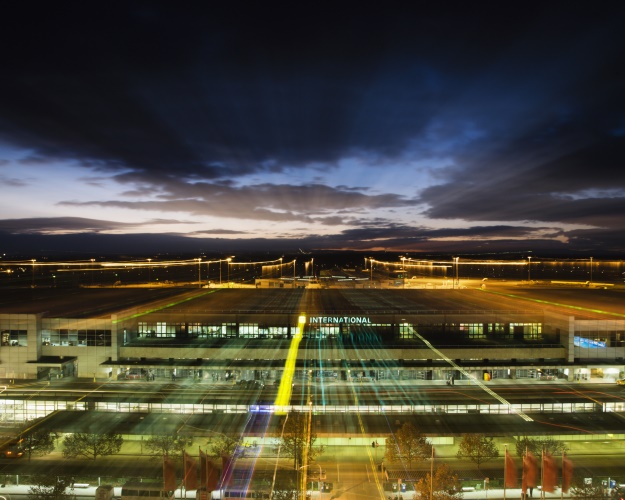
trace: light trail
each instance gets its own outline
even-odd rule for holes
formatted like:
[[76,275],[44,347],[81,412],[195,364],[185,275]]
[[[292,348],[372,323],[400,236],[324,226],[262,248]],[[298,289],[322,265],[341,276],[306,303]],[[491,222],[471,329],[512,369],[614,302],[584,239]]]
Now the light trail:
[[302,339],[302,334],[306,320],[306,314],[302,313],[298,319],[298,323],[297,330],[293,336],[285,362],[284,370],[275,401],[276,413],[282,415],[288,413],[283,409],[289,405],[293,386],[293,379],[295,371],[299,345]]
[[547,305],[560,307],[575,310],[600,314],[622,318],[625,318],[625,313],[620,313],[578,306],[534,298],[512,294],[479,288],[475,289],[483,292],[510,298],[523,300]]
[[161,306],[152,308],[121,318],[113,319],[112,322],[114,324],[120,323],[120,322],[135,318],[171,307],[208,295],[212,293],[216,293],[219,289],[207,291],[200,294],[196,294],[190,297],[186,297],[178,301],[168,303]]
[[[504,398],[493,391],[479,380],[477,379],[473,379],[469,373],[465,369],[461,367],[454,361],[445,355],[411,327],[413,334],[419,338],[429,349],[450,365],[465,375],[470,380],[474,380],[475,384],[494,398],[509,408],[513,406]],[[529,423],[534,420],[524,412],[516,411],[511,412],[516,414]]]

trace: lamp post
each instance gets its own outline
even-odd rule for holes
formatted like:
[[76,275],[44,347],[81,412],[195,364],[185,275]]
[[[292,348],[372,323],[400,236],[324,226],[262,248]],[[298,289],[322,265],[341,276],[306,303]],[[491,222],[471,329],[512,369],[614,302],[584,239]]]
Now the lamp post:
[[230,256],[227,260],[227,274],[228,288],[230,288],[230,280],[229,275],[230,263],[232,259]]
[[590,283],[592,283],[593,277],[592,278],[593,264],[593,257],[590,257]]
[[151,281],[151,260],[153,259],[149,258],[148,257],[149,272],[148,283],[152,282]]
[[197,258],[198,264],[198,287],[201,288],[201,258]]
[[[322,494],[321,487],[322,473],[322,469],[320,464],[308,464],[302,466],[297,469],[299,474],[300,471],[307,468],[312,467],[315,465],[319,468],[319,474],[318,487],[320,496],[320,498]],[[305,473],[303,483],[303,488],[305,492],[306,490],[306,475]]]
[[458,270],[459,264],[459,257],[454,257],[455,265],[455,273],[454,288],[456,288],[456,286],[459,286],[459,276],[458,278],[459,272],[459,268]]
[[405,274],[406,276],[405,263],[406,257],[401,257],[402,263],[402,288],[405,288]]
[[527,257],[528,261],[528,282],[532,281],[531,280],[531,256],[529,256]]
[[283,257],[280,257],[280,279],[282,279],[282,263]]
[[36,259],[31,259],[32,265],[32,279],[31,288],[34,288],[34,283],[35,269],[35,265]]

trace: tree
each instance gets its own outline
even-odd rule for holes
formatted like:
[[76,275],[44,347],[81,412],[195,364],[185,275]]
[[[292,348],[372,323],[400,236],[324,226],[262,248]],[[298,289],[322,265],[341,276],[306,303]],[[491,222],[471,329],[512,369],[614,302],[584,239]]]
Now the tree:
[[300,497],[297,484],[296,477],[291,477],[287,475],[280,474],[276,479],[272,492],[272,500],[296,500]]
[[461,441],[456,455],[458,459],[462,459],[467,458],[476,464],[479,470],[482,464],[499,457],[499,452],[494,442],[492,437],[487,437],[483,434],[464,434]]
[[448,464],[441,464],[434,469],[433,477],[428,473],[416,483],[415,488],[417,493],[417,497],[426,500],[430,498],[431,485],[433,491],[432,498],[436,500],[457,500],[463,498],[461,482],[456,474],[452,472]]
[[431,457],[432,450],[432,446],[411,422],[405,422],[400,429],[386,439],[386,444],[385,459],[389,462],[407,462],[410,468],[413,461],[421,461]]
[[67,436],[63,442],[63,457],[68,458],[84,457],[95,460],[99,456],[113,455],[120,451],[123,440],[120,434],[109,433],[100,435],[100,434],[75,433]]
[[[219,460],[225,457],[232,457],[237,453],[239,446],[239,441],[236,440],[224,435],[212,437],[208,440],[209,447],[206,454],[211,457]],[[241,451],[240,455],[241,459],[245,454]]]
[[176,435],[152,435],[145,443],[146,450],[154,458],[160,459],[165,455],[175,458],[180,458],[185,450],[190,444],[189,440]]
[[526,452],[529,451],[537,457],[541,457],[543,450],[554,456],[561,455],[569,449],[564,442],[555,440],[552,438],[532,439],[525,436],[515,438],[515,443],[516,453],[518,457],[523,457]]
[[71,484],[70,479],[54,475],[36,475],[31,478],[32,484],[28,491],[28,496],[29,500],[69,500],[71,495],[66,492],[67,485]]
[[54,451],[55,445],[56,434],[43,429],[39,430],[36,430],[28,434],[24,439],[24,449],[28,455],[29,460],[31,456],[42,456],[47,455]]
[[278,448],[280,449],[280,454],[294,459],[294,468],[297,469],[304,464],[304,457],[310,464],[325,451],[323,446],[313,446],[317,438],[312,427],[312,419],[310,413],[303,413],[295,411],[291,411],[286,416],[282,426],[283,431]]

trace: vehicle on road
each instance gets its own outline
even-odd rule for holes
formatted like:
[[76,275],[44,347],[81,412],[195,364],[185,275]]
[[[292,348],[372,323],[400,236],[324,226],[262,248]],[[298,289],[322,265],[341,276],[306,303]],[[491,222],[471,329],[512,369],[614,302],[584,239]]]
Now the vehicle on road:
[[174,498],[174,492],[165,490],[162,482],[129,481],[122,486],[121,493],[121,500],[158,500],[156,499],[171,500]]
[[23,439],[11,439],[5,442],[0,445],[0,456],[7,458],[21,458],[24,454]]
[[210,498],[212,500],[224,500],[234,498],[244,498],[265,499],[269,499],[270,495],[268,491],[255,490],[249,489],[238,489],[224,488],[226,489],[212,490]]

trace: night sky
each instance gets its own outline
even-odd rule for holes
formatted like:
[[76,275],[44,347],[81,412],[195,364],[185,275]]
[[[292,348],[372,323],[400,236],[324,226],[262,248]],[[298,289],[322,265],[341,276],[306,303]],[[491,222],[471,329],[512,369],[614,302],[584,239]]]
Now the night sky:
[[145,253],[163,251],[276,251],[338,249],[373,251],[475,253],[535,252],[588,255],[619,255],[625,252],[625,2],[383,2],[369,8],[354,2],[63,2],[19,2],[3,4],[0,29],[2,51],[0,84],[0,253],[60,251],[112,251]]

